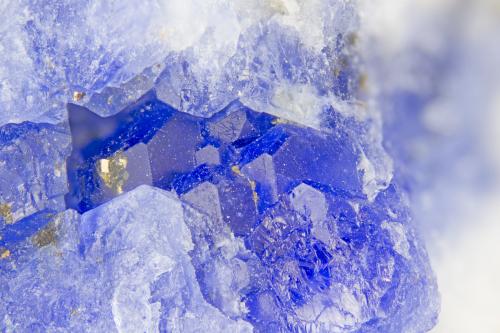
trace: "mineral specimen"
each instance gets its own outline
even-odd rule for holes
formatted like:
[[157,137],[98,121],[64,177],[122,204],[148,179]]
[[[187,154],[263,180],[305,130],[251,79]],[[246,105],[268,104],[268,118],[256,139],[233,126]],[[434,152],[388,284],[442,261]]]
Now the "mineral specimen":
[[[16,307],[16,320],[10,310],[5,315],[12,327],[37,323],[41,327],[99,327],[103,330],[136,331],[145,328],[184,332],[197,328],[244,331],[308,331],[329,332],[354,330],[394,332],[427,330],[435,315],[435,286],[425,253],[414,233],[403,196],[396,184],[391,184],[371,201],[363,192],[363,171],[356,167],[362,155],[354,140],[340,125],[324,132],[252,110],[237,101],[210,118],[201,118],[180,112],[157,100],[153,92],[112,118],[100,119],[87,109],[69,106],[74,145],[69,170],[72,192],[67,202],[83,214],[80,222],[77,214],[69,211],[62,216],[72,216],[74,221],[53,217],[52,222],[17,251],[29,251],[36,258],[4,268],[4,273],[19,277],[18,270],[35,285],[29,287],[34,294],[48,287],[42,284],[69,270],[64,265],[77,265],[71,276],[78,275],[73,297],[62,311],[66,319],[38,323],[36,313],[22,315],[23,302],[34,302],[8,288],[3,297],[10,306]],[[39,246],[62,253],[61,263],[43,262]],[[101,306],[100,314],[82,322],[88,316],[95,301]],[[89,301],[88,286],[95,284],[103,287]],[[163,192],[140,184],[153,185],[173,192]],[[72,259],[65,257],[65,247],[71,247]],[[200,150],[209,162],[200,163]],[[104,130],[99,130],[100,122],[108,122]],[[52,302],[43,298],[39,307]],[[81,132],[92,128],[93,136]],[[36,274],[47,269],[47,277]]]
[[[0,332],[425,332],[434,325],[439,307],[436,284],[422,243],[415,232],[404,191],[392,173],[391,161],[382,145],[380,121],[359,98],[360,76],[355,47],[356,5],[341,1],[263,1],[258,5],[240,1],[171,0],[122,4],[95,1],[58,4],[30,1],[5,6],[9,11],[25,7],[24,21],[9,30],[7,37],[22,35],[25,65],[19,75],[37,78],[23,90],[32,93],[19,104],[28,112],[10,111],[0,116],[0,124],[24,120],[32,121],[0,126]],[[0,94],[0,99],[9,111],[17,94]],[[1,82],[22,86],[18,78],[1,78]],[[31,98],[47,97],[36,109]],[[123,19],[124,25],[115,26],[115,18]],[[141,13],[150,20],[136,18]]]

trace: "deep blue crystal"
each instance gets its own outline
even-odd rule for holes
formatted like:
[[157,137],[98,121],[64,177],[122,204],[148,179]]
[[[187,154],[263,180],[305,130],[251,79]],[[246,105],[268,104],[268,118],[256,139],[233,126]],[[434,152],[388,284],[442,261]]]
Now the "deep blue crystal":
[[[258,331],[277,330],[305,330],[320,313],[318,309],[324,306],[324,311],[340,311],[338,315],[317,320],[313,325],[327,331],[337,327],[396,332],[406,327],[404,323],[413,310],[426,315],[428,309],[400,302],[398,297],[411,297],[418,289],[424,305],[432,302],[433,282],[427,274],[427,260],[412,231],[404,200],[395,183],[382,191],[371,202],[363,192],[363,171],[357,168],[361,152],[341,122],[326,131],[320,131],[252,110],[236,101],[209,118],[197,117],[180,112],[162,103],[150,92],[142,100],[105,121],[112,131],[96,131],[96,135],[85,133],[86,141],[79,140],[80,126],[96,116],[86,110],[70,110],[70,122],[75,144],[69,169],[72,198],[81,198],[74,207],[84,212],[142,184],[175,191],[183,201],[207,216],[211,221],[206,228],[187,223],[194,238],[195,250],[191,255],[202,293],[207,301],[226,313],[234,313],[224,302],[240,300],[248,311],[237,316],[250,322]],[[236,256],[251,277],[243,288],[226,291],[232,298],[223,294],[212,274],[218,274],[216,237],[226,227],[244,244]],[[127,162],[121,166],[127,175],[118,191],[108,185],[99,170],[101,159],[123,158]],[[83,242],[91,244],[96,240],[90,239]]]

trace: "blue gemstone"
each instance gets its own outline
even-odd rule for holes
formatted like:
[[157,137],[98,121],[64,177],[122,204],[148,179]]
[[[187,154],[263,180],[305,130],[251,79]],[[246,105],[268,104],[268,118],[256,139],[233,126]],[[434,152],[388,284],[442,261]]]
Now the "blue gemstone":
[[[225,13],[200,23],[205,32],[184,41],[176,37],[185,34],[183,26],[164,26],[163,10],[171,4],[160,4],[149,25],[140,18],[153,8],[141,3],[140,15],[128,5],[119,6],[96,3],[47,5],[29,0],[25,12],[30,13],[19,41],[29,40],[29,63],[36,87],[22,85],[22,110],[32,98],[40,99],[40,109],[18,118],[18,111],[0,116],[0,125],[13,119],[45,119],[55,124],[28,122],[0,126],[0,312],[0,332],[347,332],[424,332],[434,325],[439,307],[436,285],[424,247],[415,230],[399,177],[380,176],[386,155],[371,121],[357,114],[360,74],[350,41],[357,21],[355,5],[317,0],[311,30],[289,25],[286,16],[303,15],[283,5],[213,5]],[[105,22],[119,16],[132,26],[130,36]],[[232,43],[233,23],[241,29]],[[223,42],[217,36],[222,30],[229,35]],[[199,1],[200,12],[211,11]]]
[[[182,201],[203,214],[209,220],[200,226],[188,225],[194,238],[193,264],[205,299],[223,312],[250,322],[257,330],[264,331],[270,326],[280,330],[304,329],[322,311],[337,311],[344,322],[344,328],[366,328],[376,326],[390,331],[395,318],[403,319],[409,305],[397,302],[399,295],[412,293],[413,284],[422,284],[421,294],[435,283],[426,273],[423,248],[419,247],[408,222],[410,217],[395,183],[379,194],[372,203],[363,193],[362,172],[357,169],[360,152],[350,135],[340,124],[325,132],[292,123],[280,124],[276,117],[252,110],[237,101],[207,119],[183,113],[161,103],[151,93],[141,101],[105,121],[115,124],[114,130],[87,137],[87,145],[74,145],[73,157],[80,151],[79,164],[73,164],[90,183],[76,179],[71,183],[77,197],[88,199],[90,204],[81,211],[86,211],[142,184],[151,185],[176,192]],[[121,158],[127,163],[122,165],[125,175],[118,194],[115,188],[107,188],[106,177],[99,178],[98,162],[106,158],[111,163],[113,158]],[[231,262],[217,253],[218,231],[242,241]],[[246,277],[241,288],[227,290],[219,281],[235,260]],[[141,130],[141,125],[154,118],[155,106],[169,112],[168,116],[154,122],[163,124],[147,131]],[[328,316],[314,325],[329,330],[339,324]],[[243,313],[228,305],[229,301],[244,305],[247,310]],[[97,241],[93,236],[83,242],[85,249]],[[175,277],[166,275],[162,283],[167,284]],[[71,122],[73,137],[80,129]],[[95,117],[85,110],[79,116]],[[356,309],[347,308],[350,301],[357,305]]]

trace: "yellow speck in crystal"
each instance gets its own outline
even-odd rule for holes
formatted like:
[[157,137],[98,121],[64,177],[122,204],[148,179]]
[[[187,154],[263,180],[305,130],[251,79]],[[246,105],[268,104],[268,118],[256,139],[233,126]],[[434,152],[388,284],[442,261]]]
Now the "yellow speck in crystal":
[[7,203],[3,203],[5,204],[0,204],[0,216],[4,218],[6,224],[13,224],[14,222],[11,205]]
[[121,152],[117,152],[116,154],[109,158],[99,160],[97,166],[97,170],[100,177],[106,186],[111,189],[118,194],[123,193],[123,187],[128,179],[129,175],[126,169],[128,162],[127,157]]
[[76,101],[80,101],[85,95],[85,93],[84,92],[76,91],[74,92],[73,93],[73,100]]
[[109,160],[107,159],[102,159],[99,161],[100,167],[100,172],[105,174],[109,173]]
[[256,183],[255,181],[250,179],[244,175],[243,174],[240,169],[237,165],[233,165],[231,168],[232,172],[236,174],[236,175],[243,176],[248,182],[252,191],[252,197],[256,207],[257,207],[258,202],[259,198],[258,194],[256,191]]
[[251,188],[252,190],[252,197],[254,202],[256,206],[257,207],[259,199],[258,193],[256,191],[256,182],[252,180],[248,180]]
[[57,228],[55,224],[53,223],[49,223],[48,225],[33,236],[32,241],[33,244],[41,248],[50,245],[56,245],[57,241]]
[[5,259],[9,257],[11,253],[10,252],[8,249],[4,249],[0,255],[0,259]]
[[241,172],[238,166],[237,165],[233,165],[231,168],[232,172],[238,175],[241,175]]

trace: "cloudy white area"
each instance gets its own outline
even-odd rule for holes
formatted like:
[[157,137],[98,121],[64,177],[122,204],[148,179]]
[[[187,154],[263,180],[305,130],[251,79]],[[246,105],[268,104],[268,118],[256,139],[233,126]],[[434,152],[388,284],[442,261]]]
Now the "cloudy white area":
[[[454,217],[455,221],[464,223],[428,242],[433,266],[436,273],[442,299],[442,305],[439,324],[431,331],[437,333],[460,332],[478,332],[493,333],[500,332],[500,319],[498,309],[498,299],[500,295],[500,288],[498,284],[500,280],[500,246],[499,242],[500,232],[500,225],[499,221],[500,211],[498,204],[500,196],[481,198],[481,202],[477,204],[473,211],[468,214],[451,214],[447,217]],[[463,221],[465,217],[468,221]]]
[[[27,121],[59,123],[65,120],[67,102],[82,104],[103,117],[114,114],[154,86],[159,99],[185,112],[207,115],[221,109],[236,98],[256,110],[272,113],[284,119],[320,129],[325,107],[332,106],[343,115],[352,116],[369,125],[365,136],[360,141],[364,154],[360,162],[360,169],[364,170],[364,189],[371,199],[390,182],[392,175],[391,161],[383,149],[378,113],[371,108],[361,107],[353,100],[342,100],[328,88],[330,93],[321,93],[310,83],[289,82],[284,71],[275,75],[273,66],[280,67],[279,44],[287,38],[300,40],[290,57],[312,58],[310,66],[319,66],[320,70],[308,69],[307,77],[324,76],[323,80],[328,81],[329,73],[341,62],[337,56],[325,56],[324,49],[334,49],[338,43],[337,36],[348,36],[359,24],[354,1],[320,0],[301,1],[295,0],[149,0],[111,1],[91,0],[87,2],[76,0],[51,4],[42,1],[8,0],[0,4],[0,17],[11,17],[0,24],[0,125]],[[170,69],[174,74],[162,81],[159,77],[170,56],[178,66]],[[185,88],[184,76],[190,84],[187,106],[182,105],[180,96]],[[250,70],[253,59],[265,59],[268,63],[260,69]],[[267,37],[275,49],[262,45],[258,40]],[[228,75],[242,77],[240,81],[226,84]],[[277,34],[276,25],[286,33],[288,38]],[[180,58],[187,61],[189,69],[182,69]],[[261,37],[254,30],[268,31]]]
[[[500,32],[500,2],[493,0],[470,1],[448,0],[400,1],[383,0],[374,2],[362,2],[364,7],[362,32],[367,40],[365,52],[372,51],[370,60],[378,66],[366,69],[373,78],[370,86],[372,97],[397,88],[426,96],[433,96],[424,107],[419,117],[425,131],[415,150],[423,160],[416,164],[429,167],[422,172],[431,180],[412,194],[415,220],[425,238],[441,294],[441,315],[433,333],[500,332],[500,315],[498,304],[500,295],[500,189],[500,45],[496,41]],[[429,64],[437,67],[429,69]]]
[[[0,124],[30,120],[59,121],[66,102],[70,100],[74,90],[81,90],[88,94],[98,91],[107,85],[117,85],[130,79],[147,67],[160,63],[169,52],[181,51],[193,46],[196,56],[201,57],[200,64],[222,65],[234,51],[241,30],[245,25],[239,22],[238,11],[225,1],[213,0],[190,0],[108,1],[92,0],[87,3],[73,0],[62,3],[31,2],[27,0],[11,1],[0,2],[0,16],[9,19],[0,21]],[[204,40],[211,45],[206,47]]]
[[[344,9],[348,2],[313,0],[308,1],[288,0],[227,1],[223,0],[149,0],[109,1],[93,0],[87,1],[71,0],[55,3],[25,0],[8,0],[0,2],[0,17],[10,18],[0,21],[0,125],[11,122],[34,121],[59,122],[64,116],[63,108],[76,91],[84,92],[88,96],[110,86],[117,87],[138,75],[146,68],[160,65],[167,55],[188,50],[197,61],[192,69],[198,78],[207,75],[207,67],[212,74],[222,72],[228,60],[236,51],[240,36],[247,28],[260,22],[272,22],[294,30],[305,46],[318,53],[323,47],[336,38],[335,25],[346,26],[346,22],[355,21]],[[326,23],[334,26],[328,35],[324,34]]]

